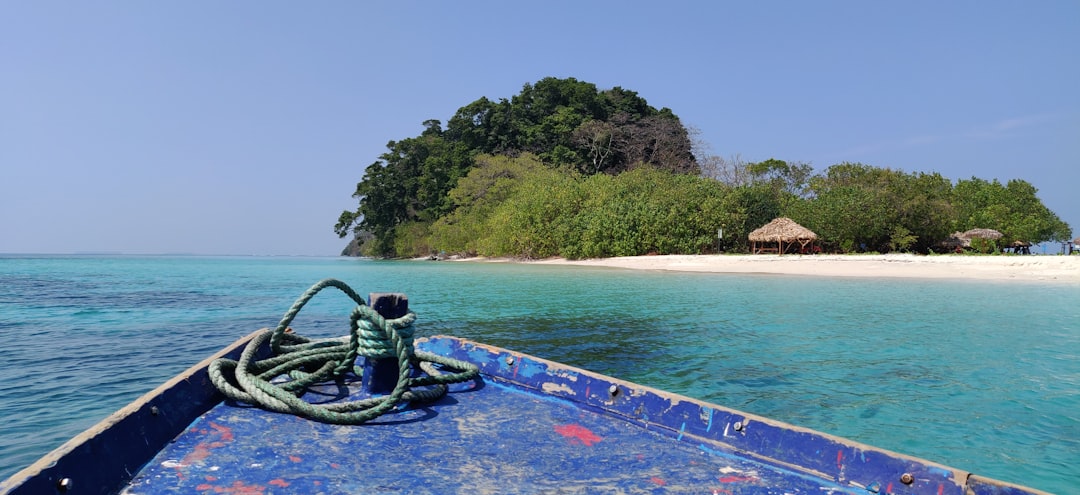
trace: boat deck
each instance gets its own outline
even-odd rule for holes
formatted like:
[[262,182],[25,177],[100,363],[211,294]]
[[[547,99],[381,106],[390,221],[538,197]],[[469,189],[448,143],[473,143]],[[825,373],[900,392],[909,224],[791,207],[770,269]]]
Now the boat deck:
[[[213,359],[225,356],[235,359],[254,333],[152,391],[0,484],[0,494],[122,494],[141,495],[184,493],[278,494],[283,493],[341,494],[362,493],[640,493],[793,494],[1016,495],[1042,492],[962,472],[942,465],[507,350],[450,337],[419,339],[417,349],[477,365],[482,373],[472,381],[450,385],[450,393],[435,403],[402,408],[358,426],[331,425],[227,401],[210,384],[207,370]],[[303,398],[311,403],[356,399],[362,385],[356,376],[311,390]]]
[[[200,417],[137,473],[122,494],[174,493],[652,493],[910,493],[958,493],[953,471],[885,457],[878,451],[842,444],[809,432],[785,430],[752,417],[553,363],[455,339],[438,338],[418,343],[420,349],[479,363],[484,374],[474,381],[452,385],[450,394],[433,404],[397,411],[360,426],[330,425],[226,401]],[[791,442],[784,451],[806,450],[808,443],[820,442],[816,455],[824,468],[746,453],[740,443],[759,443]],[[359,378],[306,394],[308,401],[336,400],[358,392]],[[862,480],[848,478],[849,466],[873,461],[875,470],[898,471],[894,476]],[[913,485],[901,483],[899,470],[913,475]]]
[[131,483],[126,493],[341,493],[543,493],[566,492],[611,493],[691,492],[696,493],[768,493],[771,486],[776,493],[864,492],[766,466],[690,441],[681,442],[662,432],[645,430],[622,419],[579,408],[564,400],[543,398],[510,385],[486,382],[458,385],[447,397],[430,406],[386,415],[361,426],[330,425],[242,406],[222,404],[205,414],[146,466]]

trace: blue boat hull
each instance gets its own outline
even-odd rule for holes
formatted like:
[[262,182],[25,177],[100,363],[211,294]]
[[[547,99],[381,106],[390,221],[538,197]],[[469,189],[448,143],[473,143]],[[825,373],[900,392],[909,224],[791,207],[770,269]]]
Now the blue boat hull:
[[[450,394],[433,403],[406,407],[359,426],[328,425],[225,400],[211,384],[206,370],[213,358],[238,356],[249,336],[159,387],[3,483],[0,493],[21,494],[72,493],[491,493],[813,493],[966,495],[1031,494],[1043,492],[974,475],[938,464],[503,349],[449,337],[418,339],[416,349],[473,363],[481,369],[480,378],[450,386]],[[358,393],[359,378],[322,386],[306,393],[305,401],[331,401]]]

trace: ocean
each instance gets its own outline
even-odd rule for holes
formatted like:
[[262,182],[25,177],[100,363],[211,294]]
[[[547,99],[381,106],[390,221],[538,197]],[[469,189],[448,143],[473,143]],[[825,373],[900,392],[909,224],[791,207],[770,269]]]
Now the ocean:
[[[360,292],[405,292],[418,316],[417,335],[451,334],[509,348],[993,477],[1058,493],[1078,493],[1080,469],[1080,285],[1026,282],[809,277],[684,273],[540,265],[369,260],[329,257],[75,256],[4,255],[0,257],[0,415],[0,480],[7,477],[129,402],[226,345],[259,328],[274,326],[298,295],[322,278],[338,278]],[[310,303],[292,325],[303,336],[346,335],[351,300],[329,288]]]

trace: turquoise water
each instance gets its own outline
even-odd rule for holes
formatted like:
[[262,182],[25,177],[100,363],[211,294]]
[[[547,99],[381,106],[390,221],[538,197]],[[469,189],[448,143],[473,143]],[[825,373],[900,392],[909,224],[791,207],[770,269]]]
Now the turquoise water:
[[[971,281],[859,279],[646,272],[598,268],[476,263],[380,262],[339,258],[73,256],[0,256],[0,337],[5,344],[0,367],[0,478],[5,478],[166,379],[253,330],[274,325],[298,294],[323,277],[340,278],[361,292],[405,291],[419,317],[419,334],[451,334],[503,346],[1002,479],[1057,493],[1076,493],[1080,475],[1080,285]],[[343,294],[327,291],[312,302],[292,326],[307,336],[344,335],[351,305]]]

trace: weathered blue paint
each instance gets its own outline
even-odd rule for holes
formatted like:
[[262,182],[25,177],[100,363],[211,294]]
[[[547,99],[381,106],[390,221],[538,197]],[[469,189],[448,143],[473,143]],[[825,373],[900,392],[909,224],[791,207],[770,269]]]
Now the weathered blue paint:
[[[483,370],[480,379],[451,386],[451,393],[436,403],[408,407],[360,426],[327,425],[238,404],[222,403],[203,381],[205,366],[188,371],[184,380],[140,401],[130,414],[102,425],[86,445],[61,449],[50,458],[56,465],[27,470],[0,485],[0,493],[59,493],[55,483],[63,476],[73,480],[71,493],[321,493],[551,493],[811,493],[965,495],[1015,495],[1041,492],[977,477],[937,464],[502,349],[445,337],[418,340],[420,350],[474,362]],[[306,400],[319,401],[363,393],[359,377],[306,393]],[[186,419],[173,421],[163,434],[152,427],[154,420],[143,413],[152,403]],[[130,455],[119,465],[108,456],[128,450],[144,436],[153,447]]]
[[[668,435],[681,442],[694,442],[709,451],[737,451],[762,462],[863,490],[876,484],[886,493],[963,494],[968,473],[955,470],[936,464],[733,410],[654,390],[503,350],[452,339],[435,338],[423,344],[452,357],[470,356],[489,377],[535,391],[557,396],[588,408],[615,415],[646,429]],[[539,370],[529,376],[507,373],[500,363],[508,362],[508,357],[519,366]],[[905,473],[913,477],[910,486],[900,481]],[[482,356],[479,350],[487,350],[488,356]]]

